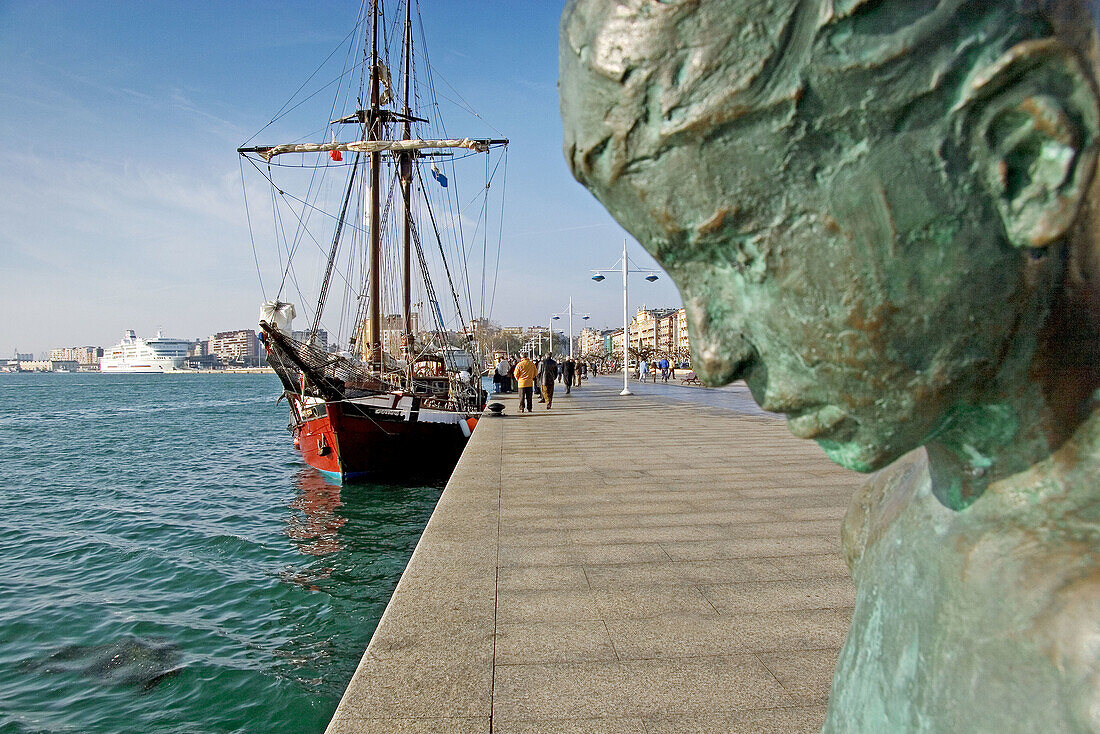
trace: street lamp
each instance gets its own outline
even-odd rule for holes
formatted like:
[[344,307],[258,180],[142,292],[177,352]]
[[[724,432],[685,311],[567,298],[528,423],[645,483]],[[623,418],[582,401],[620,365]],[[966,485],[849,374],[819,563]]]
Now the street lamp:
[[[560,320],[561,315],[569,315],[569,344],[568,357],[573,359],[573,333],[574,335],[572,315],[581,315],[573,310],[572,298],[570,297],[567,310],[553,314],[551,320]],[[584,313],[581,318],[588,321],[590,314]]]
[[[627,250],[627,240],[624,239],[623,254],[621,260],[621,270],[623,282],[623,316],[624,320],[623,339],[623,373],[624,387],[620,395],[625,396],[633,395],[628,386],[628,357],[629,335],[628,304],[628,273],[647,273],[645,280],[651,283],[659,279],[654,269],[629,269],[629,260]],[[589,270],[596,274],[592,276],[593,281],[600,282],[605,279],[604,272],[614,272],[619,269],[613,266],[611,268],[600,270]]]

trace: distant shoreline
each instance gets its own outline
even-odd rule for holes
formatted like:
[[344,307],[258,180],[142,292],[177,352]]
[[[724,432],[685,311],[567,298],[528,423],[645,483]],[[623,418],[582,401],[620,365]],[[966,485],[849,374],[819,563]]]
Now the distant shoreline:
[[195,369],[177,370],[166,372],[112,372],[90,371],[65,372],[55,371],[36,371],[32,370],[20,371],[0,371],[0,375],[7,374],[66,374],[89,375],[133,375],[137,374],[170,375],[185,375],[208,374],[229,375],[252,374],[274,374],[274,370],[269,367],[256,368],[222,369],[205,369],[199,370]]

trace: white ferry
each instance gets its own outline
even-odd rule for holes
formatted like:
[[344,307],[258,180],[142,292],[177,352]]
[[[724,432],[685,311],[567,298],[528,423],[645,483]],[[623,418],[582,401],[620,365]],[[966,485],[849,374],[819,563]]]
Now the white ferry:
[[167,338],[158,331],[156,337],[147,340],[136,337],[135,330],[126,330],[122,342],[106,350],[100,361],[100,372],[105,373],[156,373],[176,371],[181,368],[192,343],[188,340]]

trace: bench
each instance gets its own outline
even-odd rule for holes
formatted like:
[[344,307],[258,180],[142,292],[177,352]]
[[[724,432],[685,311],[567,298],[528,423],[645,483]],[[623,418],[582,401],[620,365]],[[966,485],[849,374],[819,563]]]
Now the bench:
[[702,384],[694,372],[695,371],[689,371],[685,377],[681,378],[681,384],[688,385],[686,384],[700,385]]

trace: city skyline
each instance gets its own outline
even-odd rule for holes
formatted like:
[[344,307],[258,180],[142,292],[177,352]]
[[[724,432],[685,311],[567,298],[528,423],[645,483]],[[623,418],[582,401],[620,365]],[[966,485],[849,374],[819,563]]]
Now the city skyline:
[[[102,350],[114,345],[116,341],[105,343],[96,343],[85,340],[63,344],[52,344],[40,351],[33,351],[16,346],[7,354],[0,353],[0,360],[6,360],[10,357],[20,354],[32,354],[34,360],[46,360],[53,359],[52,353],[62,350],[74,350],[96,348]],[[256,328],[249,326],[232,329],[221,329],[202,336],[187,334],[161,334],[167,338],[181,339],[195,343],[204,343],[226,334],[231,334],[246,331],[257,333]],[[622,332],[623,324],[594,326],[585,321],[578,320],[574,327],[572,336],[577,340],[587,330],[599,333]],[[504,331],[513,331],[530,332],[550,329],[550,324],[507,324],[494,320],[488,320],[489,325]],[[683,307],[654,307],[640,304],[633,308],[632,324],[643,313],[681,310]],[[566,325],[554,323],[553,328],[554,333],[568,336],[569,329]],[[147,339],[156,336],[157,332],[146,334],[138,332],[137,337]],[[318,333],[328,345],[328,333],[322,328]],[[473,319],[468,326],[473,329],[472,323],[483,319]],[[294,330],[296,335],[307,333],[301,330]],[[130,330],[125,329],[120,333],[124,334]],[[332,346],[342,346],[334,342]]]
[[[285,98],[341,40],[356,13],[358,3],[196,5],[185,8],[169,3],[110,3],[10,2],[0,5],[0,58],[8,72],[0,81],[0,133],[19,144],[0,152],[0,259],[0,308],[13,316],[0,325],[0,354],[47,351],[56,345],[114,344],[125,329],[182,336],[213,332],[217,323],[255,324],[262,296],[248,233],[236,147],[263,126]],[[433,7],[423,20],[434,68],[481,117],[511,140],[496,306],[485,316],[504,324],[545,323],[573,297],[574,307],[591,314],[593,325],[612,327],[621,320],[621,290],[591,282],[589,269],[612,267],[627,235],[569,173],[562,155],[556,84],[559,4],[483,3],[471,14],[468,4]],[[632,309],[644,303],[677,306],[681,300],[670,278],[632,288]],[[631,238],[630,257],[643,267],[657,266]]]

